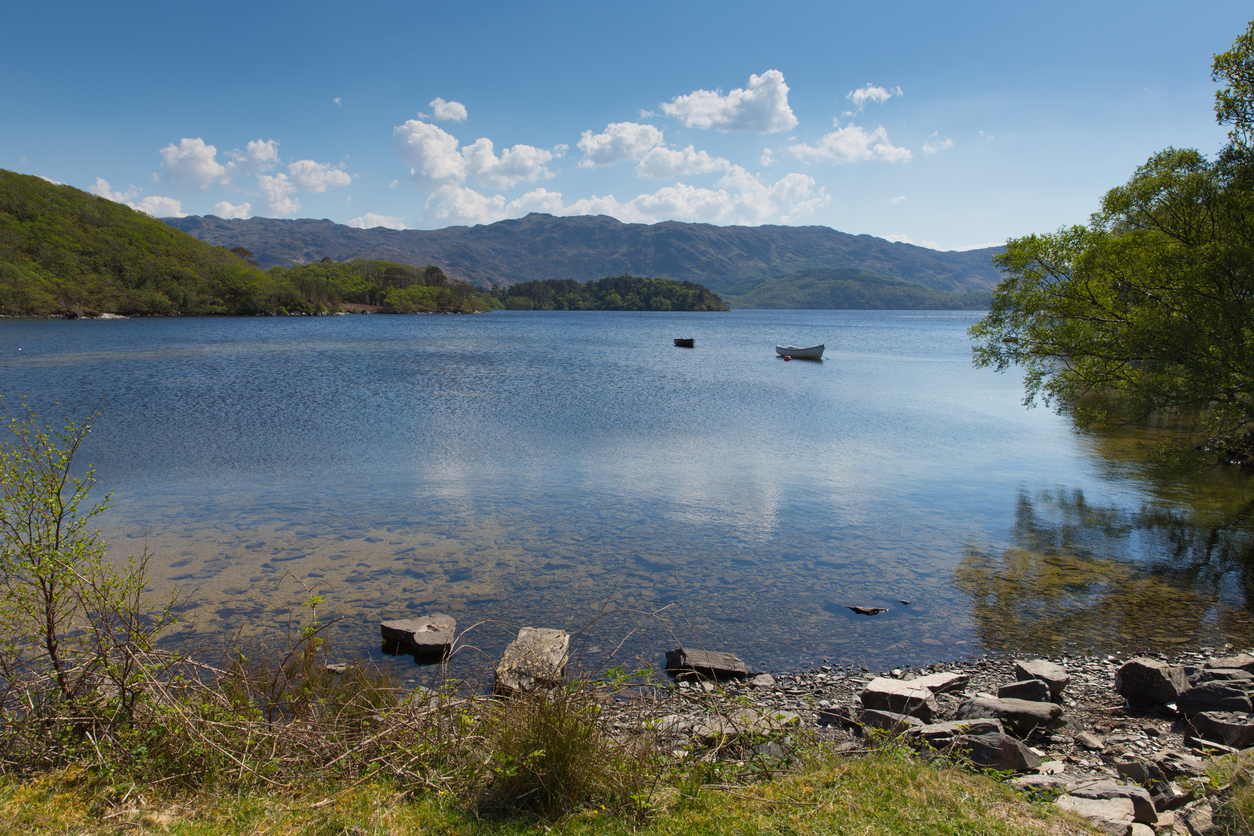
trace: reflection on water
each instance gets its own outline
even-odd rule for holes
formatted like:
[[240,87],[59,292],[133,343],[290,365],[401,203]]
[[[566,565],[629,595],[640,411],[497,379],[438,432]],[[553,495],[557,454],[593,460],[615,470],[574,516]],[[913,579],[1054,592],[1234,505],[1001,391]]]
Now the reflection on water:
[[[438,609],[468,628],[466,666],[497,653],[521,624],[591,631],[585,651],[655,662],[676,642],[737,651],[754,668],[785,669],[823,660],[878,665],[964,656],[987,646],[1122,645],[1144,635],[1199,642],[1225,636],[1254,641],[1245,595],[1248,531],[1237,521],[1249,484],[1214,474],[1174,482],[1134,465],[1133,446],[1113,435],[1079,434],[1059,415],[1021,408],[1019,380],[972,369],[966,329],[979,315],[966,312],[735,311],[730,314],[493,313],[485,316],[85,322],[0,322],[0,396],[26,396],[43,415],[104,413],[83,453],[115,500],[102,532],[116,557],[140,551],[144,538],[158,557],[151,565],[159,589],[177,586],[189,600],[180,631],[198,638],[280,633],[311,591],[326,597],[318,615],[339,619],[333,638],[343,655],[379,657],[378,621]],[[783,363],[773,345],[823,343],[829,347],[822,363]],[[697,349],[675,350],[674,335],[697,335]],[[878,616],[855,615],[848,606],[884,607]]]
[[956,586],[971,597],[978,632],[985,647],[1044,652],[1065,648],[1165,648],[1178,644],[1248,643],[1254,624],[1248,604],[1254,596],[1254,536],[1248,524],[1248,507],[1226,524],[1198,525],[1184,511],[1147,505],[1133,512],[1113,505],[1090,505],[1081,490],[1020,492],[1007,546],[968,543],[954,576]]

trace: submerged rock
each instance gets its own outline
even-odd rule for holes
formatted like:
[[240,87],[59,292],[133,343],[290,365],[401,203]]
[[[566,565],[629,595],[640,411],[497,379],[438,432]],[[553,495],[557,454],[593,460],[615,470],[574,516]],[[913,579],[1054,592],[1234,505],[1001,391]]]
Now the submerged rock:
[[734,653],[691,649],[680,647],[666,653],[666,672],[678,678],[685,677],[700,676],[715,680],[732,678],[741,679],[747,677],[747,667]]
[[380,630],[383,640],[392,644],[402,652],[412,654],[417,662],[440,661],[448,657],[454,641],[456,622],[452,617],[441,613],[435,613],[418,618],[386,621],[380,624]]

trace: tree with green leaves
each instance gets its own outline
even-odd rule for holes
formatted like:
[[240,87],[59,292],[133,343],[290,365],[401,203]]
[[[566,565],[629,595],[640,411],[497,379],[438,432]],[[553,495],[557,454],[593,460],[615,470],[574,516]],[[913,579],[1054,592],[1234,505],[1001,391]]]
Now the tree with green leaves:
[[1254,62],[1254,25],[1230,51],[1215,57],[1214,77],[1230,82],[1215,100],[1218,121],[1233,125],[1232,140],[1213,161],[1194,150],[1167,149],[1153,156],[1123,185],[1108,192],[1088,224],[1012,240],[994,260],[1006,277],[995,290],[989,314],[971,329],[975,364],[1002,370],[1017,366],[1024,372],[1027,404],[1039,399],[1088,421],[1103,418],[1137,421],[1163,409],[1194,416],[1227,460],[1248,461],[1254,453],[1254,155],[1247,146],[1254,104],[1249,78]]

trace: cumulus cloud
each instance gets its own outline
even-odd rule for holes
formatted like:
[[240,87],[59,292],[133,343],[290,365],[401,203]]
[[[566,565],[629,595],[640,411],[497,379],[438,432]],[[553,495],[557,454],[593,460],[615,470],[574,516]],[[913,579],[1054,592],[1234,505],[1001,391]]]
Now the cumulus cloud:
[[638,160],[652,149],[663,144],[663,131],[651,125],[631,122],[610,123],[601,134],[593,134],[591,130],[583,132],[576,146],[584,153],[584,158],[578,165],[585,168],[611,166],[621,162]]
[[858,112],[865,108],[866,102],[883,103],[893,96],[902,96],[903,92],[900,86],[890,89],[867,83],[864,87],[849,93],[846,98],[853,103]]
[[275,175],[262,175],[258,177],[258,187],[268,206],[270,212],[277,215],[291,215],[299,211],[301,205],[298,199],[293,196],[298,187],[283,172]]
[[460,149],[456,138],[441,128],[419,120],[410,120],[394,129],[394,152],[410,166],[411,180],[422,190],[434,192],[460,185],[472,175],[481,187],[497,190],[509,189],[521,182],[547,179],[556,175],[544,165],[555,157],[555,152],[521,144],[505,149],[497,157],[492,141],[483,137]]
[[722,131],[745,131],[767,133],[789,130],[799,124],[787,101],[788,88],[781,71],[770,70],[760,75],[751,75],[747,88],[738,88],[725,95],[718,91],[697,90],[660,105],[665,114],[678,118],[688,127],[713,128]]
[[226,201],[222,201],[215,204],[213,214],[223,218],[234,219],[239,219],[248,218],[251,213],[251,204],[247,202],[241,204],[237,206]]
[[398,230],[406,229],[403,217],[372,213],[367,213],[348,222],[349,226],[361,229],[369,229],[379,227]]
[[172,143],[159,151],[166,170],[158,175],[158,181],[164,184],[178,186],[197,191],[203,191],[212,183],[223,180],[227,174],[227,167],[216,160],[217,150],[215,146],[206,144],[201,138],[182,138],[177,146]]
[[683,221],[754,224],[775,220],[786,222],[807,216],[831,200],[823,188],[815,189],[815,181],[806,175],[789,174],[772,184],[763,182],[739,166],[730,166],[715,188],[704,188],[678,183],[622,202],[612,195],[590,197],[566,204],[561,193],[540,188],[507,203],[499,196],[487,197],[461,187],[448,187],[430,195],[426,207],[428,220],[464,223],[489,223],[508,217],[519,217],[530,212],[544,212],[557,215],[606,214],[628,222],[650,223],[674,219]]
[[691,144],[686,149],[675,150],[659,146],[650,149],[641,159],[636,169],[637,176],[647,179],[667,180],[682,176],[706,174],[728,169],[730,161],[724,158],[711,156],[705,151],[696,151]]
[[316,193],[322,193],[332,186],[345,186],[351,184],[351,176],[337,167],[307,159],[293,162],[288,167],[288,171],[296,188],[305,191]]
[[94,194],[155,217],[185,217],[179,200],[162,196],[147,196],[138,203],[133,202],[141,191],[132,185],[124,192],[113,191],[106,179],[97,176],[96,183],[88,190]]
[[953,147],[953,143],[951,139],[938,139],[938,132],[933,132],[927,141],[923,144],[923,151],[929,155],[934,155]]
[[433,118],[438,121],[448,120],[460,122],[465,120],[468,115],[467,109],[461,103],[454,101],[446,101],[438,97],[428,104],[433,110]]
[[811,163],[815,162],[846,163],[862,161],[897,162],[909,162],[912,158],[912,152],[905,148],[892,145],[888,139],[886,131],[881,125],[872,132],[855,125],[839,127],[838,123],[836,129],[824,135],[817,145],[798,144],[789,146],[788,151],[804,162]]

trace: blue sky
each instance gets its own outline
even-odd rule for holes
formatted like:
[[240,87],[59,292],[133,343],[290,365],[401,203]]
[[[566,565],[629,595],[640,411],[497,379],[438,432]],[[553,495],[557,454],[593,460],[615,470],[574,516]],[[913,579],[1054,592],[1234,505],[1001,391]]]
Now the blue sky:
[[482,223],[538,212],[611,215],[630,222],[821,225],[944,249],[970,248],[1085,221],[1107,189],[1123,182],[1153,153],[1171,145],[1216,152],[1227,133],[1213,121],[1212,55],[1228,48],[1254,15],[1250,4],[1212,0],[1189,12],[1180,2],[937,3],[741,2],[529,3],[326,2],[96,3],[7,3],[5,49],[0,51],[0,168],[42,176],[131,204],[153,214],[327,218],[347,225],[425,228]]

